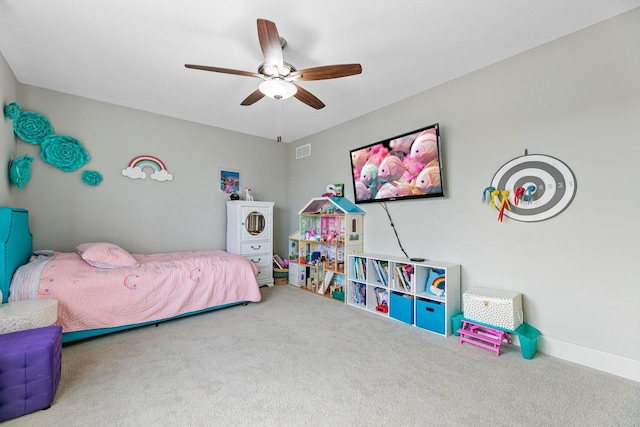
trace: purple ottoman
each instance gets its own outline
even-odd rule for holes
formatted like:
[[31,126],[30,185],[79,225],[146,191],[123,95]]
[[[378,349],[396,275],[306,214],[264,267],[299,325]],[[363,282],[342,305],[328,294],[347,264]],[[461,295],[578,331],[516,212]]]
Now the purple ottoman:
[[41,328],[20,331],[0,335],[0,421],[6,420],[49,407],[53,401],[59,382],[61,374],[61,359],[62,351],[61,336],[62,328],[58,326],[49,326]]

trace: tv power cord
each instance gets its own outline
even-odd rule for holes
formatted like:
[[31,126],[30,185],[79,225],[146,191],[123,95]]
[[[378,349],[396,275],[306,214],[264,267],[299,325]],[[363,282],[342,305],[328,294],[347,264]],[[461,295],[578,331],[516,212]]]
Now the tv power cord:
[[380,204],[386,212],[390,222],[390,224],[393,230],[400,248],[404,255],[412,261],[415,262],[422,262],[426,260],[423,258],[410,258],[403,247],[391,216],[387,206],[385,202],[381,202]]

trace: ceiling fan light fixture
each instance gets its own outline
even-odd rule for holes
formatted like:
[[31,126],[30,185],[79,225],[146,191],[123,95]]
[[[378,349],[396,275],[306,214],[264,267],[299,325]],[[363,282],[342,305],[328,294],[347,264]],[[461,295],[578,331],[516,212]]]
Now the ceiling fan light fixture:
[[273,99],[286,99],[291,97],[295,95],[297,91],[297,87],[293,84],[281,78],[273,78],[268,80],[263,81],[259,86],[259,90],[265,95]]

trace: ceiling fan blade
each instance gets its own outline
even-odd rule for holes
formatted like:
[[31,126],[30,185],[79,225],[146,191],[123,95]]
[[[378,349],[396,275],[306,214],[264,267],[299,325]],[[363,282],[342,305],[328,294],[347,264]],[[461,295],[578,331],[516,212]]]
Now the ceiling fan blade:
[[297,91],[294,97],[306,104],[318,110],[324,108],[326,105],[315,96],[308,91],[301,87],[302,86],[294,85],[297,87]]
[[342,64],[338,65],[320,66],[291,72],[289,77],[301,76],[297,80],[301,81],[320,80],[338,78],[359,74],[362,72],[362,68],[360,64]]
[[199,65],[189,64],[185,64],[185,67],[188,68],[201,70],[215,72],[253,77],[260,77],[260,74],[250,72],[232,69],[216,67]]
[[277,67],[279,73],[283,68],[284,62],[281,41],[277,28],[274,22],[263,19],[258,19],[257,22],[258,36],[261,48],[267,65],[271,67]]
[[242,107],[243,106],[248,106],[253,104],[261,99],[265,96],[259,89],[257,89],[241,102]]

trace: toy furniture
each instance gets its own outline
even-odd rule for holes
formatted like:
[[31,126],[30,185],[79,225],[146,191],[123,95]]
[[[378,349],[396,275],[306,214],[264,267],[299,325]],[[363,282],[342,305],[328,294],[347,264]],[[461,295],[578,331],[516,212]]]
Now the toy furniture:
[[466,342],[488,349],[495,351],[497,357],[499,355],[502,342],[505,341],[509,344],[511,344],[511,340],[508,333],[500,330],[480,325],[463,319],[462,324],[462,328],[458,329],[461,344]]
[[321,197],[311,199],[299,212],[299,230],[289,237],[289,284],[322,296],[344,301],[345,274],[349,269],[348,265],[349,261],[348,254],[362,253],[363,243],[363,221],[365,212],[348,199],[341,197]]
[[0,335],[0,421],[6,420],[49,407],[53,401],[61,377],[62,331],[62,327],[54,325],[45,327],[14,332]]
[[540,335],[540,331],[525,322],[521,323],[515,330],[511,330],[497,326],[482,323],[478,321],[465,318],[462,312],[451,316],[451,326],[455,336],[459,335],[459,331],[462,327],[462,322],[465,321],[473,323],[507,333],[517,335],[519,339],[523,358],[528,359],[532,359],[537,351],[537,340]]

